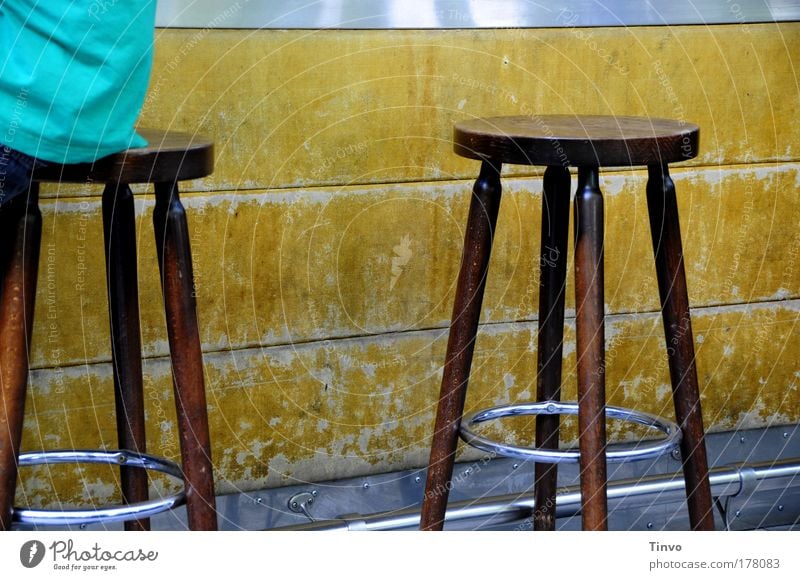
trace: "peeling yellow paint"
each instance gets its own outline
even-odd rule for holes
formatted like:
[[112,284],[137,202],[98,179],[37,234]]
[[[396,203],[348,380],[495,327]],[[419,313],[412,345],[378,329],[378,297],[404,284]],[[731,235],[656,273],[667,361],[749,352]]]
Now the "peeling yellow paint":
[[[315,189],[306,197],[302,191],[265,192],[242,195],[204,193],[187,196],[203,347],[207,351],[282,344],[447,326],[454,292],[470,186],[468,182]],[[691,302],[696,306],[790,298],[800,296],[800,238],[794,225],[800,221],[800,204],[793,188],[800,168],[796,163],[765,167],[753,166],[675,170]],[[102,233],[98,199],[43,201],[45,223],[33,357],[35,368],[110,360]],[[541,220],[541,179],[506,179],[483,313],[485,322],[533,320],[537,313],[539,224]],[[658,302],[644,189],[646,177],[640,172],[604,173],[601,186],[606,194],[606,300],[609,313],[656,310]],[[143,342],[145,356],[165,356],[167,347],[151,222],[151,199],[138,204],[138,243]],[[573,310],[571,252],[566,307]]]
[[[170,126],[212,134],[220,143],[219,170],[202,185],[207,189],[301,186],[467,178],[472,174],[471,164],[452,155],[449,140],[453,122],[470,117],[502,114],[559,113],[637,114],[685,119],[703,127],[701,164],[731,163],[798,158],[799,127],[781,120],[791,119],[800,104],[793,58],[800,53],[798,23],[750,25],[746,32],[735,26],[611,28],[586,30],[592,42],[580,42],[567,30],[329,31],[220,31],[193,42],[193,31],[165,30],[158,37],[153,79],[143,124]],[[185,53],[176,76],[173,61],[183,48]],[[601,58],[598,48],[615,57]]]
[[[425,464],[447,336],[437,329],[389,335],[206,354],[208,398],[218,491],[229,492],[377,473]],[[694,328],[705,337],[697,351],[704,419],[711,430],[790,423],[800,421],[800,396],[794,351],[800,312],[800,300],[772,303],[699,309],[694,312]],[[40,448],[42,431],[74,447],[115,447],[109,365],[96,364],[66,373],[63,396],[53,398],[54,373],[37,370],[29,395],[24,448]],[[610,316],[607,340],[607,391],[609,403],[673,418],[673,412],[660,318],[657,313]],[[535,391],[536,352],[528,347],[536,332],[535,323],[500,323],[483,327],[477,343],[466,411],[530,399]],[[178,456],[169,366],[165,359],[148,360],[146,391],[149,451],[176,460]],[[84,477],[61,483],[59,499],[78,503],[90,487],[96,496],[107,495],[115,481],[108,468],[104,479]],[[486,432],[504,441],[532,444],[534,423],[527,417],[487,427]],[[22,472],[22,492],[28,501],[46,501],[49,478]],[[564,400],[576,398],[574,347],[564,361]],[[608,431],[613,440],[624,441],[644,434],[628,425],[612,423]],[[574,421],[564,420],[563,441],[573,441],[576,435]],[[740,351],[735,365],[723,351],[733,342]],[[574,320],[568,320],[565,342],[574,346]],[[98,398],[86,405],[81,401],[88,385]],[[462,459],[479,457],[475,450],[461,449]],[[361,368],[370,364],[374,376],[366,378]],[[756,387],[750,380],[759,376],[765,380]]]

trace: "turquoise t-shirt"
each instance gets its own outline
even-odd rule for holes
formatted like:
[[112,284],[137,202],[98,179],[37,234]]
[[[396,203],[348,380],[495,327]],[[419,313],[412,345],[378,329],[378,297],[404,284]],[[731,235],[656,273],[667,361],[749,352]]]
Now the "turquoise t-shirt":
[[146,142],[134,132],[133,127],[145,98],[152,61],[156,0],[0,0],[0,143],[34,157],[58,163],[87,162],[132,147],[144,146]]

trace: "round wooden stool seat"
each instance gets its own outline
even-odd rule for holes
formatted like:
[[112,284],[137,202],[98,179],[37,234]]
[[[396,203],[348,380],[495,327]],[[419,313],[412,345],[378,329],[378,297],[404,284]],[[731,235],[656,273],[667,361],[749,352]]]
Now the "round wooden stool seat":
[[457,123],[454,129],[454,152],[461,156],[478,160],[489,159],[512,164],[574,166],[626,166],[659,164],[683,161],[697,156],[699,129],[696,125],[680,121],[638,117],[551,115],[536,116],[505,116],[474,119]]
[[214,154],[213,141],[202,136],[185,133],[150,129],[143,129],[137,132],[149,142],[146,147],[129,149],[123,152],[104,157],[92,163],[85,163],[61,165],[52,163],[35,170],[34,180],[41,182],[81,183],[93,182],[102,183],[142,183],[173,182],[199,178],[212,174],[214,166]]

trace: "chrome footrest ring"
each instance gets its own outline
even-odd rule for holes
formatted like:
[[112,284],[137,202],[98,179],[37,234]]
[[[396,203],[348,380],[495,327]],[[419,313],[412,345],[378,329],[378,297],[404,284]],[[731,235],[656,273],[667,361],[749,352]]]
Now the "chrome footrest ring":
[[[97,508],[89,508],[62,510],[43,510],[14,507],[13,522],[30,525],[63,525],[102,524],[145,518],[177,507],[185,503],[185,493],[183,489],[178,493],[155,500]],[[126,450],[103,451],[97,450],[50,450],[45,451],[21,453],[18,460],[20,467],[47,464],[82,463],[109,464],[155,471],[183,480],[182,470],[176,463],[162,458]]]
[[[467,444],[487,452],[500,456],[544,463],[579,463],[580,453],[577,449],[566,450],[546,449],[508,445],[476,434],[472,429],[475,425],[506,417],[526,415],[545,415],[578,414],[578,404],[574,402],[545,401],[536,403],[522,403],[485,409],[464,417],[460,429],[460,436]],[[662,432],[667,436],[660,439],[616,446],[606,452],[607,463],[615,463],[651,459],[670,453],[681,441],[681,429],[674,423],[657,416],[620,407],[606,406],[606,417],[640,424]]]

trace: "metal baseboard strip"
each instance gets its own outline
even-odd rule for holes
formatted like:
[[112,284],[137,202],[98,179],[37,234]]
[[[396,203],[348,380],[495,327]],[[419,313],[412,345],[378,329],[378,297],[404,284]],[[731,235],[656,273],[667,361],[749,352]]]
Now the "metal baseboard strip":
[[[709,473],[712,492],[720,507],[727,504],[731,514],[722,514],[726,528],[730,528],[728,519],[735,511],[729,500],[751,492],[758,485],[771,480],[787,478],[800,480],[800,457],[787,460],[735,465],[714,469]],[[460,501],[451,503],[446,513],[445,524],[461,524],[478,520],[491,519],[492,525],[522,521],[531,517],[536,506],[531,493],[523,495],[510,494]],[[336,519],[313,522],[271,529],[271,531],[377,531],[401,530],[418,527],[420,519],[419,508],[407,508],[402,510],[362,515],[358,514],[346,515]],[[654,476],[609,482],[608,489],[609,502],[651,497],[655,501],[661,495],[669,493],[684,493],[684,482],[680,473],[667,476]],[[556,516],[560,518],[579,515],[581,507],[579,486],[572,486],[563,489],[557,496]]]
[[[287,478],[291,484],[218,495],[217,501],[220,529],[228,531],[287,530],[411,530],[417,528],[426,475],[424,467],[320,481],[309,481]],[[800,423],[709,433],[706,438],[715,504],[715,522],[717,530],[800,530]],[[530,530],[534,505],[532,498],[534,471],[532,463],[511,459],[475,456],[463,458],[454,470],[445,530]],[[609,472],[609,528],[616,530],[680,531],[690,529],[679,454],[670,454],[654,460],[617,464]],[[559,489],[556,528],[565,531],[581,529],[578,465],[567,464],[559,468]],[[172,531],[188,529],[184,506],[151,517],[153,530]],[[122,523],[104,522],[85,525],[41,526],[18,523],[15,527],[21,530],[122,530]]]

